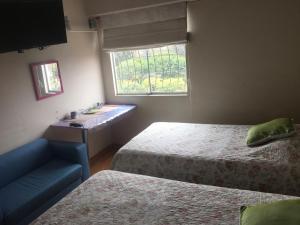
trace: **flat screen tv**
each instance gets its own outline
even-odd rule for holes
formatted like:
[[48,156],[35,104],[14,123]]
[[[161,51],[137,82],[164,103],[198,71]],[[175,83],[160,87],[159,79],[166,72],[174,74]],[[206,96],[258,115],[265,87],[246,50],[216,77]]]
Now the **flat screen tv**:
[[14,51],[23,51],[24,49],[37,48],[42,48],[51,45],[59,44],[67,42],[66,31],[64,17],[63,5],[62,0],[8,0],[4,1],[0,1],[0,27],[1,31],[0,36],[0,53]]

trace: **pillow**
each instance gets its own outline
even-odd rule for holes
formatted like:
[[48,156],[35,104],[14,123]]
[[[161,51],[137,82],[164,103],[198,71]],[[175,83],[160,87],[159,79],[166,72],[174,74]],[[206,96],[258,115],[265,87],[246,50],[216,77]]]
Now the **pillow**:
[[271,203],[267,203],[250,206],[242,206],[241,209],[240,221],[240,225],[300,225],[300,199],[292,199],[290,200],[284,200]]
[[252,146],[256,146],[270,141],[288,137],[293,135],[296,132],[294,127],[293,120],[294,119],[286,118],[280,118],[264,123],[253,126],[248,130],[247,141],[247,145],[251,147]]

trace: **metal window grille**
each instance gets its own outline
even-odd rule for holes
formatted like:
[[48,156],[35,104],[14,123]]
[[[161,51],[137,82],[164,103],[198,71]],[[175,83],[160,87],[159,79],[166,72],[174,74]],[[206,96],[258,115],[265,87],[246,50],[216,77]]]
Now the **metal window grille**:
[[144,49],[113,52],[111,53],[111,57],[114,77],[115,89],[117,95],[137,95],[182,94],[187,94],[187,77],[186,54],[186,44],[177,44],[167,46]]

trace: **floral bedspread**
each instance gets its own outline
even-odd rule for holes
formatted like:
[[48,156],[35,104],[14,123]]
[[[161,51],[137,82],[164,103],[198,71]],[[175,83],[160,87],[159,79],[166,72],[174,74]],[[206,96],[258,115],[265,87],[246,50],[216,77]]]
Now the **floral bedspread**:
[[251,148],[246,145],[246,137],[249,126],[239,125],[222,125],[200,124],[174,123],[154,123],[124,146],[119,151],[114,157],[112,169],[125,172],[141,174],[170,179],[195,183],[250,190],[284,194],[300,196],[300,135],[298,135],[300,127],[297,124],[297,133],[295,136],[277,141],[258,147]]
[[239,214],[241,206],[263,202],[269,202],[275,200],[293,198],[287,196],[281,195],[239,190],[194,184],[120,172],[114,171],[104,171],[95,175],[82,184],[32,223],[35,225],[52,225],[56,224],[71,225],[150,225],[191,225],[235,225],[239,224]]

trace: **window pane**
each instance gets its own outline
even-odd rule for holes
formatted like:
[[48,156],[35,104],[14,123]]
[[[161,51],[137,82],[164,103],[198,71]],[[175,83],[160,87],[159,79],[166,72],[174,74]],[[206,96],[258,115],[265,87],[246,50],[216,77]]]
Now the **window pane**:
[[118,94],[144,94],[149,93],[149,81],[148,76],[147,63],[145,57],[138,51],[124,51],[122,52],[117,52],[113,53],[114,65],[115,80]]
[[187,93],[186,59],[185,44],[180,44],[178,45],[173,45],[156,48],[145,49],[141,50],[136,50],[117,52],[112,53],[113,66],[115,79],[115,83],[117,94],[162,94],[183,93]]

